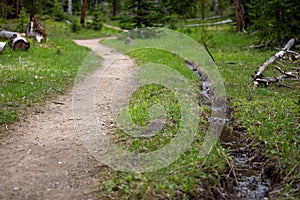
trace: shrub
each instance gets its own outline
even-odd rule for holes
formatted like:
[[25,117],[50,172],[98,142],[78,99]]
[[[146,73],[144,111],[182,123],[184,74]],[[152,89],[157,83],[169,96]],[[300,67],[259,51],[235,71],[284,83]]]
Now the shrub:
[[72,32],[76,33],[80,31],[82,28],[81,23],[80,25],[79,21],[74,18],[71,20],[71,28]]
[[251,0],[247,5],[249,8],[249,13],[250,23],[254,23],[253,24],[252,28],[259,31],[259,37],[261,41],[267,44],[274,45],[285,43],[292,37],[299,37],[300,35],[299,28],[300,30],[300,25],[299,21],[300,15],[300,5],[298,1],[290,0],[283,1],[281,0]]
[[26,28],[27,20],[28,18],[26,13],[26,9],[23,7],[22,6],[19,16],[19,20],[18,18],[17,24],[16,31],[21,32],[25,32]]
[[103,22],[101,14],[99,10],[100,9],[95,9],[93,12],[93,20],[91,26],[92,29],[97,30],[101,30],[103,26]]
[[66,19],[66,15],[63,12],[62,8],[60,4],[61,3],[57,1],[59,0],[54,0],[53,5],[53,16],[56,21],[64,21],[62,20]]

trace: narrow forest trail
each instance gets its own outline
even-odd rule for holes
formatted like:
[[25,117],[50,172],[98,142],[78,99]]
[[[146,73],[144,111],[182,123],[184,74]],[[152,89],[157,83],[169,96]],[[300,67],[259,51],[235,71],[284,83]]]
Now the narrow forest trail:
[[[23,121],[15,124],[8,127],[6,137],[0,139],[0,199],[3,200],[9,199],[18,200],[28,199],[32,200],[37,199],[62,199],[66,200],[83,199],[96,199],[97,183],[101,181],[101,177],[97,177],[97,173],[101,168],[101,164],[92,158],[87,151],[75,130],[73,113],[72,108],[72,91],[70,90],[64,95],[57,97],[57,99],[50,101],[41,106],[33,108],[34,112]],[[111,100],[108,98],[111,92],[110,86],[114,85],[111,81],[117,80],[134,63],[126,56],[114,63],[110,62],[121,54],[109,48],[99,44],[100,39],[91,39],[73,41],[80,45],[89,47],[102,57],[102,66],[97,69],[90,76],[100,76],[104,70],[106,65],[110,64],[108,77],[101,77],[106,81],[102,83],[101,88],[104,88],[99,96],[105,97],[103,104],[98,106],[99,116],[108,116],[105,110],[101,106],[109,107]]]

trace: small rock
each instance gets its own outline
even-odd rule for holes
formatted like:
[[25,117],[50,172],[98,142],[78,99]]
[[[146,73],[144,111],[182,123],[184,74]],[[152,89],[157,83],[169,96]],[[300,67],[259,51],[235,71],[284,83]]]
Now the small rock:
[[21,189],[21,187],[15,186],[14,188],[13,186],[13,191],[20,191]]
[[134,44],[134,42],[131,37],[127,37],[125,40],[125,44],[135,45]]
[[57,163],[60,165],[63,163],[60,161]]

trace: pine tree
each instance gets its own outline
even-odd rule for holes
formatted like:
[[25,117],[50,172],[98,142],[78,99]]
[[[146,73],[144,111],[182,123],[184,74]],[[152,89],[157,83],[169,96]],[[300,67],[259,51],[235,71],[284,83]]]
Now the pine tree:
[[161,1],[151,0],[129,0],[126,2],[126,6],[130,14],[132,15],[128,20],[132,22],[134,27],[149,27],[154,26],[160,23],[164,20],[164,17],[162,13],[162,6],[160,2]]
[[[197,8],[197,4],[199,0],[162,0],[163,3],[166,10],[171,14],[175,14],[181,16],[182,16],[185,18],[194,17],[195,13],[196,15]],[[207,1],[205,0],[201,0],[200,3],[202,2],[204,3]]]
[[261,42],[274,45],[280,43],[284,43],[292,37],[300,37],[300,22],[299,24],[300,16],[300,5],[298,1],[292,0],[249,0],[248,3],[249,16],[250,20],[253,24],[252,28],[259,31],[259,35]]

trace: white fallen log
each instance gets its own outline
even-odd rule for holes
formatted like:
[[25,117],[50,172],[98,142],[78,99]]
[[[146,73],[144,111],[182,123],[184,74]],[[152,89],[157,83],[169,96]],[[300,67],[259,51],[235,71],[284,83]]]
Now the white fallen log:
[[276,59],[283,58],[284,56],[290,49],[295,43],[296,40],[293,38],[291,39],[290,39],[283,49],[282,49],[260,66],[258,70],[254,76],[254,85],[257,86],[259,85],[259,83],[258,79],[261,79],[263,77],[263,73],[268,66],[276,61]]
[[35,37],[38,43],[39,42],[40,44],[41,41],[45,39],[39,32],[36,32]]
[[18,34],[19,35],[15,35],[10,39],[9,44],[10,47],[15,50],[19,49],[24,50],[28,50],[30,46],[29,42],[27,42],[27,40],[25,38]]
[[0,52],[1,54],[4,49],[6,45],[6,42],[0,42]]
[[[295,81],[300,81],[300,79],[296,77],[297,78],[289,78],[292,76],[288,74],[283,74],[277,77],[271,77],[259,78],[255,80],[260,84],[264,84],[262,85],[267,86],[271,83],[278,83],[282,84],[281,82],[282,80]],[[292,72],[288,72],[286,73],[290,73]],[[294,77],[293,75],[292,77]]]
[[199,24],[190,24],[186,26],[188,27],[196,27],[207,26],[211,26],[218,25],[227,24],[233,22],[233,20],[229,19],[220,21],[216,22],[212,22]]
[[9,40],[9,46],[15,50],[17,49],[28,50],[30,46],[29,42],[19,33],[15,32],[8,31],[4,30],[0,30],[0,37],[4,38]]
[[34,15],[31,19],[30,24],[29,22],[26,28],[26,36],[28,37],[32,37],[36,39],[39,43],[44,40],[47,40],[47,34],[45,32],[45,25],[44,25],[38,20],[36,15]]

